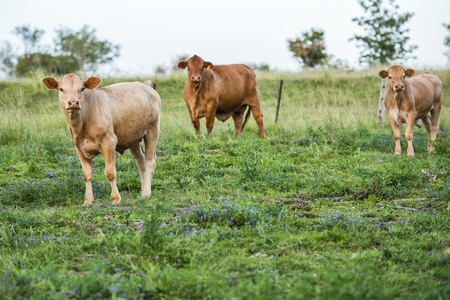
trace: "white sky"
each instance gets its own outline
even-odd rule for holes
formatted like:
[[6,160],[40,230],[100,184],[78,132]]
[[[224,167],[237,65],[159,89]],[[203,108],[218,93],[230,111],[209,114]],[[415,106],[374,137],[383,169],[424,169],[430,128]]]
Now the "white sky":
[[[157,64],[168,66],[179,54],[198,55],[214,64],[245,63],[268,63],[272,69],[296,71],[301,67],[293,58],[287,47],[287,40],[295,38],[312,27],[324,29],[325,33],[325,43],[328,53],[347,61],[354,67],[358,67],[359,50],[354,41],[347,41],[356,33],[362,33],[362,29],[350,20],[363,15],[363,10],[356,0],[229,0],[225,1],[151,0],[146,1],[84,0],[64,1],[0,0],[0,41],[7,40],[17,46],[21,44],[19,39],[11,33],[14,27],[28,24],[46,31],[41,43],[53,46],[54,30],[62,26],[78,30],[85,24],[95,28],[99,39],[106,39],[121,46],[120,57],[111,64],[112,71],[103,71],[125,75],[152,75]],[[415,14],[406,27],[410,29],[411,44],[420,46],[414,53],[417,57],[408,67],[421,67],[438,68],[448,66],[447,58],[442,54],[446,50],[443,44],[444,38],[448,33],[441,23],[450,23],[450,0],[396,0],[401,12],[409,11]]]

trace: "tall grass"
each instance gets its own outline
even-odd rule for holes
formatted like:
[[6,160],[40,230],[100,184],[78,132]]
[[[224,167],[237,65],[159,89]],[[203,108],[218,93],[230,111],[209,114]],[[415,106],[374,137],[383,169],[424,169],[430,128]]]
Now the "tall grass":
[[[344,128],[355,129],[360,127],[375,129],[375,121],[378,103],[380,79],[376,74],[365,71],[352,73],[340,72],[308,72],[297,74],[282,73],[278,74],[268,73],[258,74],[258,90],[264,116],[264,123],[270,130],[274,125],[279,85],[279,79],[284,79],[279,120],[276,128],[286,128],[300,130],[309,127],[317,128],[323,126],[330,128]],[[47,90],[39,80],[45,75],[40,73],[19,82],[3,82],[0,92],[0,112],[2,116],[0,123],[4,137],[6,128],[11,132],[6,135],[12,136],[11,130],[19,134],[24,129],[42,131],[65,130],[65,121],[58,102],[56,92]],[[172,127],[190,128],[190,121],[182,95],[185,78],[184,74],[178,74],[172,77],[156,78],[149,78],[155,83],[162,100],[162,130]],[[442,78],[444,85],[444,103],[441,118],[443,124],[447,123],[450,109],[446,102],[450,78],[450,71],[445,70],[435,72]],[[222,123],[216,120],[215,130],[230,130],[234,127],[230,122]],[[103,78],[102,86],[128,79]],[[249,126],[252,131],[256,131],[256,122],[250,121]],[[201,129],[205,132],[204,121]],[[148,78],[137,78],[143,80]]]

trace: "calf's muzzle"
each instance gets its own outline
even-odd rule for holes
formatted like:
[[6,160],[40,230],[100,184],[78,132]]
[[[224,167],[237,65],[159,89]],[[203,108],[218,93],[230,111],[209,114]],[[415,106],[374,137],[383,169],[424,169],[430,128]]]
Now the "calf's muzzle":
[[193,82],[197,82],[195,83],[201,82],[201,76],[199,75],[193,75],[192,77],[191,75],[191,81]]
[[79,100],[72,99],[67,102],[67,106],[66,109],[81,109],[80,102]]
[[399,92],[404,90],[404,84],[395,84],[394,87],[394,91]]

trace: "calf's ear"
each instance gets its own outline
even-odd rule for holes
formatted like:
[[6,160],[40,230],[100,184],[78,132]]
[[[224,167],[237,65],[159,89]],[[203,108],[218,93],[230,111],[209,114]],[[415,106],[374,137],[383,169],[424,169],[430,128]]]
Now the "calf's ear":
[[388,76],[388,72],[385,70],[383,70],[379,72],[378,75],[383,79],[384,79]]
[[91,77],[84,81],[84,87],[88,89],[94,89],[101,83],[101,79],[97,77]]
[[205,62],[204,65],[207,70],[208,70],[213,67],[213,64],[209,62]]
[[180,63],[179,61],[178,67],[182,69],[185,69],[187,66],[187,62],[183,61],[181,61]]
[[53,89],[57,89],[58,87],[58,83],[54,78],[50,77],[46,77],[42,79],[42,83],[49,89],[51,90]]
[[415,70],[411,69],[407,69],[405,72],[405,73],[407,77],[411,77],[415,74]]

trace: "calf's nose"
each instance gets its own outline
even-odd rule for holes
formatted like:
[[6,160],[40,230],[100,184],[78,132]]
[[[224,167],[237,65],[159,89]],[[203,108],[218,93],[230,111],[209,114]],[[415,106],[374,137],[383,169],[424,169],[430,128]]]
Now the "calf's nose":
[[80,108],[80,101],[78,100],[69,100],[68,103],[68,108]]
[[196,82],[200,82],[201,80],[201,76],[199,75],[194,75],[191,77],[191,81]]
[[404,89],[404,85],[402,84],[396,84],[394,87],[395,90],[403,90]]

